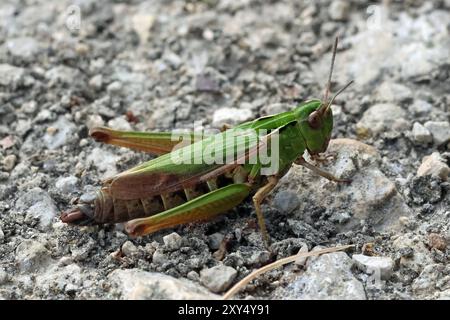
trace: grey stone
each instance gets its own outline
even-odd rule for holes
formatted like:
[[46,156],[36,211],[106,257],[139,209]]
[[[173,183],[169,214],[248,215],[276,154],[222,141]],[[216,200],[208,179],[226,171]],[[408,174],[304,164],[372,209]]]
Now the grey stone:
[[394,123],[396,119],[401,119],[406,117],[406,112],[400,107],[394,104],[386,103],[378,104],[371,107],[365,111],[360,121],[356,125],[356,129],[359,135],[374,135],[379,134],[385,131],[391,130]]
[[48,295],[52,292],[64,292],[72,294],[82,289],[83,279],[89,275],[89,272],[84,271],[76,264],[73,263],[65,266],[52,265],[47,271],[36,276],[36,280],[35,291],[44,295]]
[[413,253],[412,255],[404,256],[401,257],[399,262],[400,266],[411,269],[416,272],[421,272],[425,266],[433,264],[433,259],[431,255],[430,251],[425,245],[427,239],[422,239],[422,237],[409,232],[409,233],[404,234],[395,239],[392,245],[393,249],[400,251],[406,248],[412,249]]
[[449,167],[439,153],[440,152],[434,152],[429,156],[424,157],[420,166],[417,171],[417,176],[424,176],[429,175],[440,178],[444,180],[447,180],[450,173],[450,169]]
[[208,236],[208,246],[211,248],[209,249],[215,250],[219,249],[220,246],[224,238],[224,235],[221,233],[217,232]]
[[348,2],[339,0],[335,1],[332,1],[328,9],[328,13],[329,15],[332,20],[341,21],[347,20],[349,15],[349,11],[350,7]]
[[42,269],[46,268],[51,261],[50,253],[43,243],[36,240],[27,239],[22,241],[16,248],[16,260],[22,272],[33,272]]
[[55,186],[58,190],[60,192],[63,194],[70,194],[76,191],[77,190],[78,178],[74,176],[69,176],[67,177],[62,177],[57,180],[55,184]]
[[10,54],[14,57],[22,59],[26,61],[32,61],[41,50],[40,46],[36,39],[29,37],[22,37],[20,38],[9,39],[6,44],[7,47]]
[[23,84],[25,76],[25,69],[17,67],[7,64],[0,64],[0,74],[2,74],[2,77],[0,79],[0,84],[1,86],[10,87],[13,89],[22,84]]
[[182,246],[182,239],[180,235],[179,235],[175,232],[172,233],[163,237],[163,239],[165,246],[167,249],[172,251],[177,250]]
[[116,164],[119,159],[119,157],[110,151],[103,149],[105,148],[95,147],[92,151],[87,157],[86,162],[93,165],[100,173],[100,178],[103,179],[108,178],[117,174],[117,169]]
[[417,122],[415,122],[413,126],[412,133],[413,138],[414,142],[415,142],[419,144],[427,144],[432,142],[433,138],[431,134],[424,126]]
[[26,133],[30,131],[32,125],[31,120],[25,120],[21,119],[17,121],[15,129],[16,131],[20,136],[24,136]]
[[[318,177],[302,166],[293,166],[289,172],[280,181],[276,193],[282,193],[288,191],[296,193],[299,199],[299,208],[292,213],[290,220],[304,221],[310,211],[309,205],[313,202],[316,207],[320,204],[325,205],[330,212],[339,212],[343,206],[352,214],[352,218],[345,224],[336,225],[337,229],[343,232],[360,227],[360,220],[369,221],[378,230],[392,230],[400,227],[398,220],[399,216],[411,216],[411,210],[406,204],[398,192],[394,183],[383,174],[379,167],[381,159],[376,149],[355,140],[347,139],[331,139],[327,152],[335,158],[328,163],[322,163],[322,169],[331,173],[339,178],[347,178],[353,181],[348,184],[337,184],[324,178]],[[299,235],[313,231],[301,228]],[[294,222],[288,222],[294,227],[298,224]]]
[[128,257],[132,257],[136,255],[139,251],[137,247],[130,241],[126,241],[122,246],[122,248],[121,249],[123,254]]
[[61,65],[62,66],[57,66],[50,69],[45,73],[45,76],[48,80],[50,86],[61,85],[73,85],[82,78],[80,71],[73,68],[67,66]]
[[445,143],[450,140],[450,123],[446,121],[429,121],[424,124],[425,128],[429,130],[433,137],[434,142],[436,145],[440,145]]
[[53,134],[48,132],[44,135],[43,140],[47,147],[49,149],[53,150],[61,147],[69,143],[72,139],[76,138],[74,136],[76,129],[75,124],[66,119],[64,116],[60,116],[56,122],[50,126],[56,130]]
[[200,270],[200,279],[201,283],[207,287],[210,291],[217,293],[222,292],[227,289],[233,282],[237,275],[237,271],[233,268],[228,266],[223,265],[219,265],[211,268]]
[[128,131],[132,130],[130,123],[123,117],[118,117],[113,119],[112,118],[109,122],[108,120],[108,126],[117,130],[121,130]]
[[252,118],[253,114],[252,114],[251,110],[246,109],[228,108],[222,108],[215,111],[213,117],[213,126],[221,126],[225,124],[234,124],[243,122],[248,120]]
[[440,264],[432,264],[425,266],[419,276],[413,281],[412,288],[415,294],[420,295],[428,294],[432,294],[436,291],[437,287],[437,281],[441,278],[444,271],[444,266]]
[[24,194],[20,196],[16,203],[16,209],[20,211],[26,211],[27,215],[30,215],[34,217],[39,218],[41,227],[44,228],[50,228],[53,218],[56,216],[58,212],[54,202],[47,192],[37,187],[30,190]]
[[139,300],[164,300],[168,299],[181,300],[186,300],[219,299],[220,297],[210,293],[202,287],[186,279],[176,279],[170,276],[158,273],[148,272],[137,269],[130,269],[126,270],[115,270],[107,277],[116,287],[117,292],[122,299]]
[[377,89],[377,100],[381,101],[392,102],[401,102],[412,98],[412,90],[409,88],[399,83],[392,82],[388,81],[384,81]]
[[425,115],[429,113],[433,108],[433,106],[429,103],[427,101],[421,100],[415,100],[408,108],[411,113],[418,115]]
[[10,171],[14,168],[15,165],[17,160],[17,156],[13,154],[12,154],[5,157],[2,162],[4,170],[9,172]]
[[274,298],[289,299],[316,300],[366,300],[366,294],[363,285],[352,274],[351,269],[353,265],[353,261],[344,252],[337,252],[326,254],[308,259],[305,272],[285,288],[277,290]]
[[371,275],[378,276],[383,280],[387,280],[392,276],[394,266],[394,262],[391,258],[387,257],[368,256],[360,254],[356,254],[351,257],[355,262],[357,267],[366,273]]
[[88,116],[88,118],[86,122],[87,127],[90,129],[95,127],[99,127],[104,126],[104,122],[101,116],[97,114],[92,115]]
[[93,89],[97,90],[101,89],[101,88],[103,84],[103,76],[100,74],[94,76],[89,80],[89,84]]
[[153,253],[152,260],[153,263],[158,265],[162,265],[168,261],[168,257],[164,252],[162,249],[155,249],[157,250]]
[[280,192],[276,194],[273,200],[273,206],[280,210],[283,214],[289,214],[295,210],[299,205],[299,201],[300,201],[298,196],[297,193],[289,191],[284,191],[286,192]]
[[10,279],[10,278],[6,271],[2,268],[0,268],[0,285],[2,285],[9,281]]

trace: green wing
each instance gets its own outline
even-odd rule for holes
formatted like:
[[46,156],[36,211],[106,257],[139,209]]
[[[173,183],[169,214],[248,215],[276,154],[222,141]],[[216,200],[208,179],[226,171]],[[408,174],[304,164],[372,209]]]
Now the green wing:
[[[271,135],[270,130],[278,130],[291,123],[296,122],[293,112],[289,111],[277,115],[260,118],[240,125],[236,127],[160,156],[122,173],[105,181],[105,185],[113,197],[120,199],[137,199],[172,192],[189,187],[217,176],[245,163],[256,164],[258,151],[262,148],[266,148]],[[268,130],[266,134],[261,136],[259,134],[262,129]]]
[[117,175],[107,180],[105,184],[112,196],[119,199],[135,199],[157,195],[163,193],[167,193],[193,186],[198,183],[206,181],[238,166],[257,153],[258,149],[264,146],[266,138],[253,135],[246,135],[233,129],[208,138],[163,155]]

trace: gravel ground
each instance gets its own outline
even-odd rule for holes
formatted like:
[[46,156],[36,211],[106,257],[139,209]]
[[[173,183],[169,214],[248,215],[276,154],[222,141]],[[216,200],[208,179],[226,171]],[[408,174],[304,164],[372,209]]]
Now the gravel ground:
[[[9,299],[173,299],[218,298],[225,290],[256,268],[281,257],[316,248],[355,243],[354,250],[324,255],[266,273],[250,284],[237,297],[261,299],[446,299],[450,297],[449,247],[450,235],[449,156],[450,52],[450,1],[441,1],[329,1],[243,1],[220,0],[196,1],[80,0],[76,1],[2,0],[0,12],[0,298]],[[206,127],[216,127],[286,110],[302,100],[322,96],[329,65],[332,40],[338,34],[341,40],[335,70],[334,89],[352,79],[356,82],[334,104],[335,126],[329,152],[333,156],[321,166],[338,176],[353,178],[351,185],[336,185],[295,165],[263,205],[273,242],[271,254],[263,246],[250,202],[213,221],[202,224],[192,224],[131,240],[121,226],[74,228],[59,222],[60,212],[69,208],[74,200],[97,189],[100,180],[148,159],[147,155],[97,143],[88,137],[88,128],[105,124],[116,129],[161,130],[192,127],[201,119]]]

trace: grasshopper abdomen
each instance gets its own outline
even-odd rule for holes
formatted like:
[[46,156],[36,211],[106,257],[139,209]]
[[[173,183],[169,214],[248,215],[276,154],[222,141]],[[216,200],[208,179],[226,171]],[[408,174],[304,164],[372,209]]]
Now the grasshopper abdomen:
[[148,217],[165,211],[178,206],[215,190],[247,179],[248,174],[241,166],[231,171],[212,178],[204,182],[200,182],[192,186],[182,188],[173,192],[160,194],[145,198],[133,199],[119,199],[112,196],[107,185],[97,192],[95,199],[92,203],[80,203],[74,208],[62,214],[61,219],[64,222],[77,225],[89,225],[115,223],[120,223],[139,218]]

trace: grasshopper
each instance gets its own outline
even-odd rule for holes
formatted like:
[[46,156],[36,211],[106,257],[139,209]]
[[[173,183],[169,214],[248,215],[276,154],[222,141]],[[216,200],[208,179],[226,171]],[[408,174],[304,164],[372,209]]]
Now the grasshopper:
[[[305,150],[314,158],[327,150],[333,126],[333,118],[331,106],[335,98],[353,82],[348,83],[328,101],[331,85],[331,81],[338,41],[337,37],[334,43],[330,71],[323,100],[315,99],[301,103],[293,110],[249,121],[211,136],[200,136],[190,133],[191,143],[174,150],[180,141],[173,138],[172,133],[166,132],[149,133],[145,132],[120,131],[102,127],[91,129],[90,134],[97,141],[151,153],[158,157],[119,174],[104,181],[102,187],[97,193],[95,200],[89,203],[79,203],[73,208],[61,214],[61,221],[76,225],[85,225],[126,222],[125,229],[131,236],[141,236],[178,225],[211,218],[228,211],[241,203],[251,194],[256,213],[258,224],[266,246],[269,246],[269,238],[260,204],[294,163],[304,166],[319,175],[335,182],[349,182],[349,180],[340,179],[306,161],[303,157]],[[222,158],[234,160],[222,163],[208,163],[204,161],[192,161],[188,163],[181,163],[174,161],[187,153],[189,160],[198,160],[197,151],[203,151],[207,148],[222,151]],[[268,153],[277,155],[275,162],[277,170],[268,175],[261,173],[267,167],[255,153],[264,149]],[[255,139],[229,145],[222,143],[227,136],[244,136],[248,129],[258,133],[270,131],[270,133],[259,135]],[[274,150],[275,133],[278,140],[278,150]],[[257,159],[250,164],[249,158]]]

